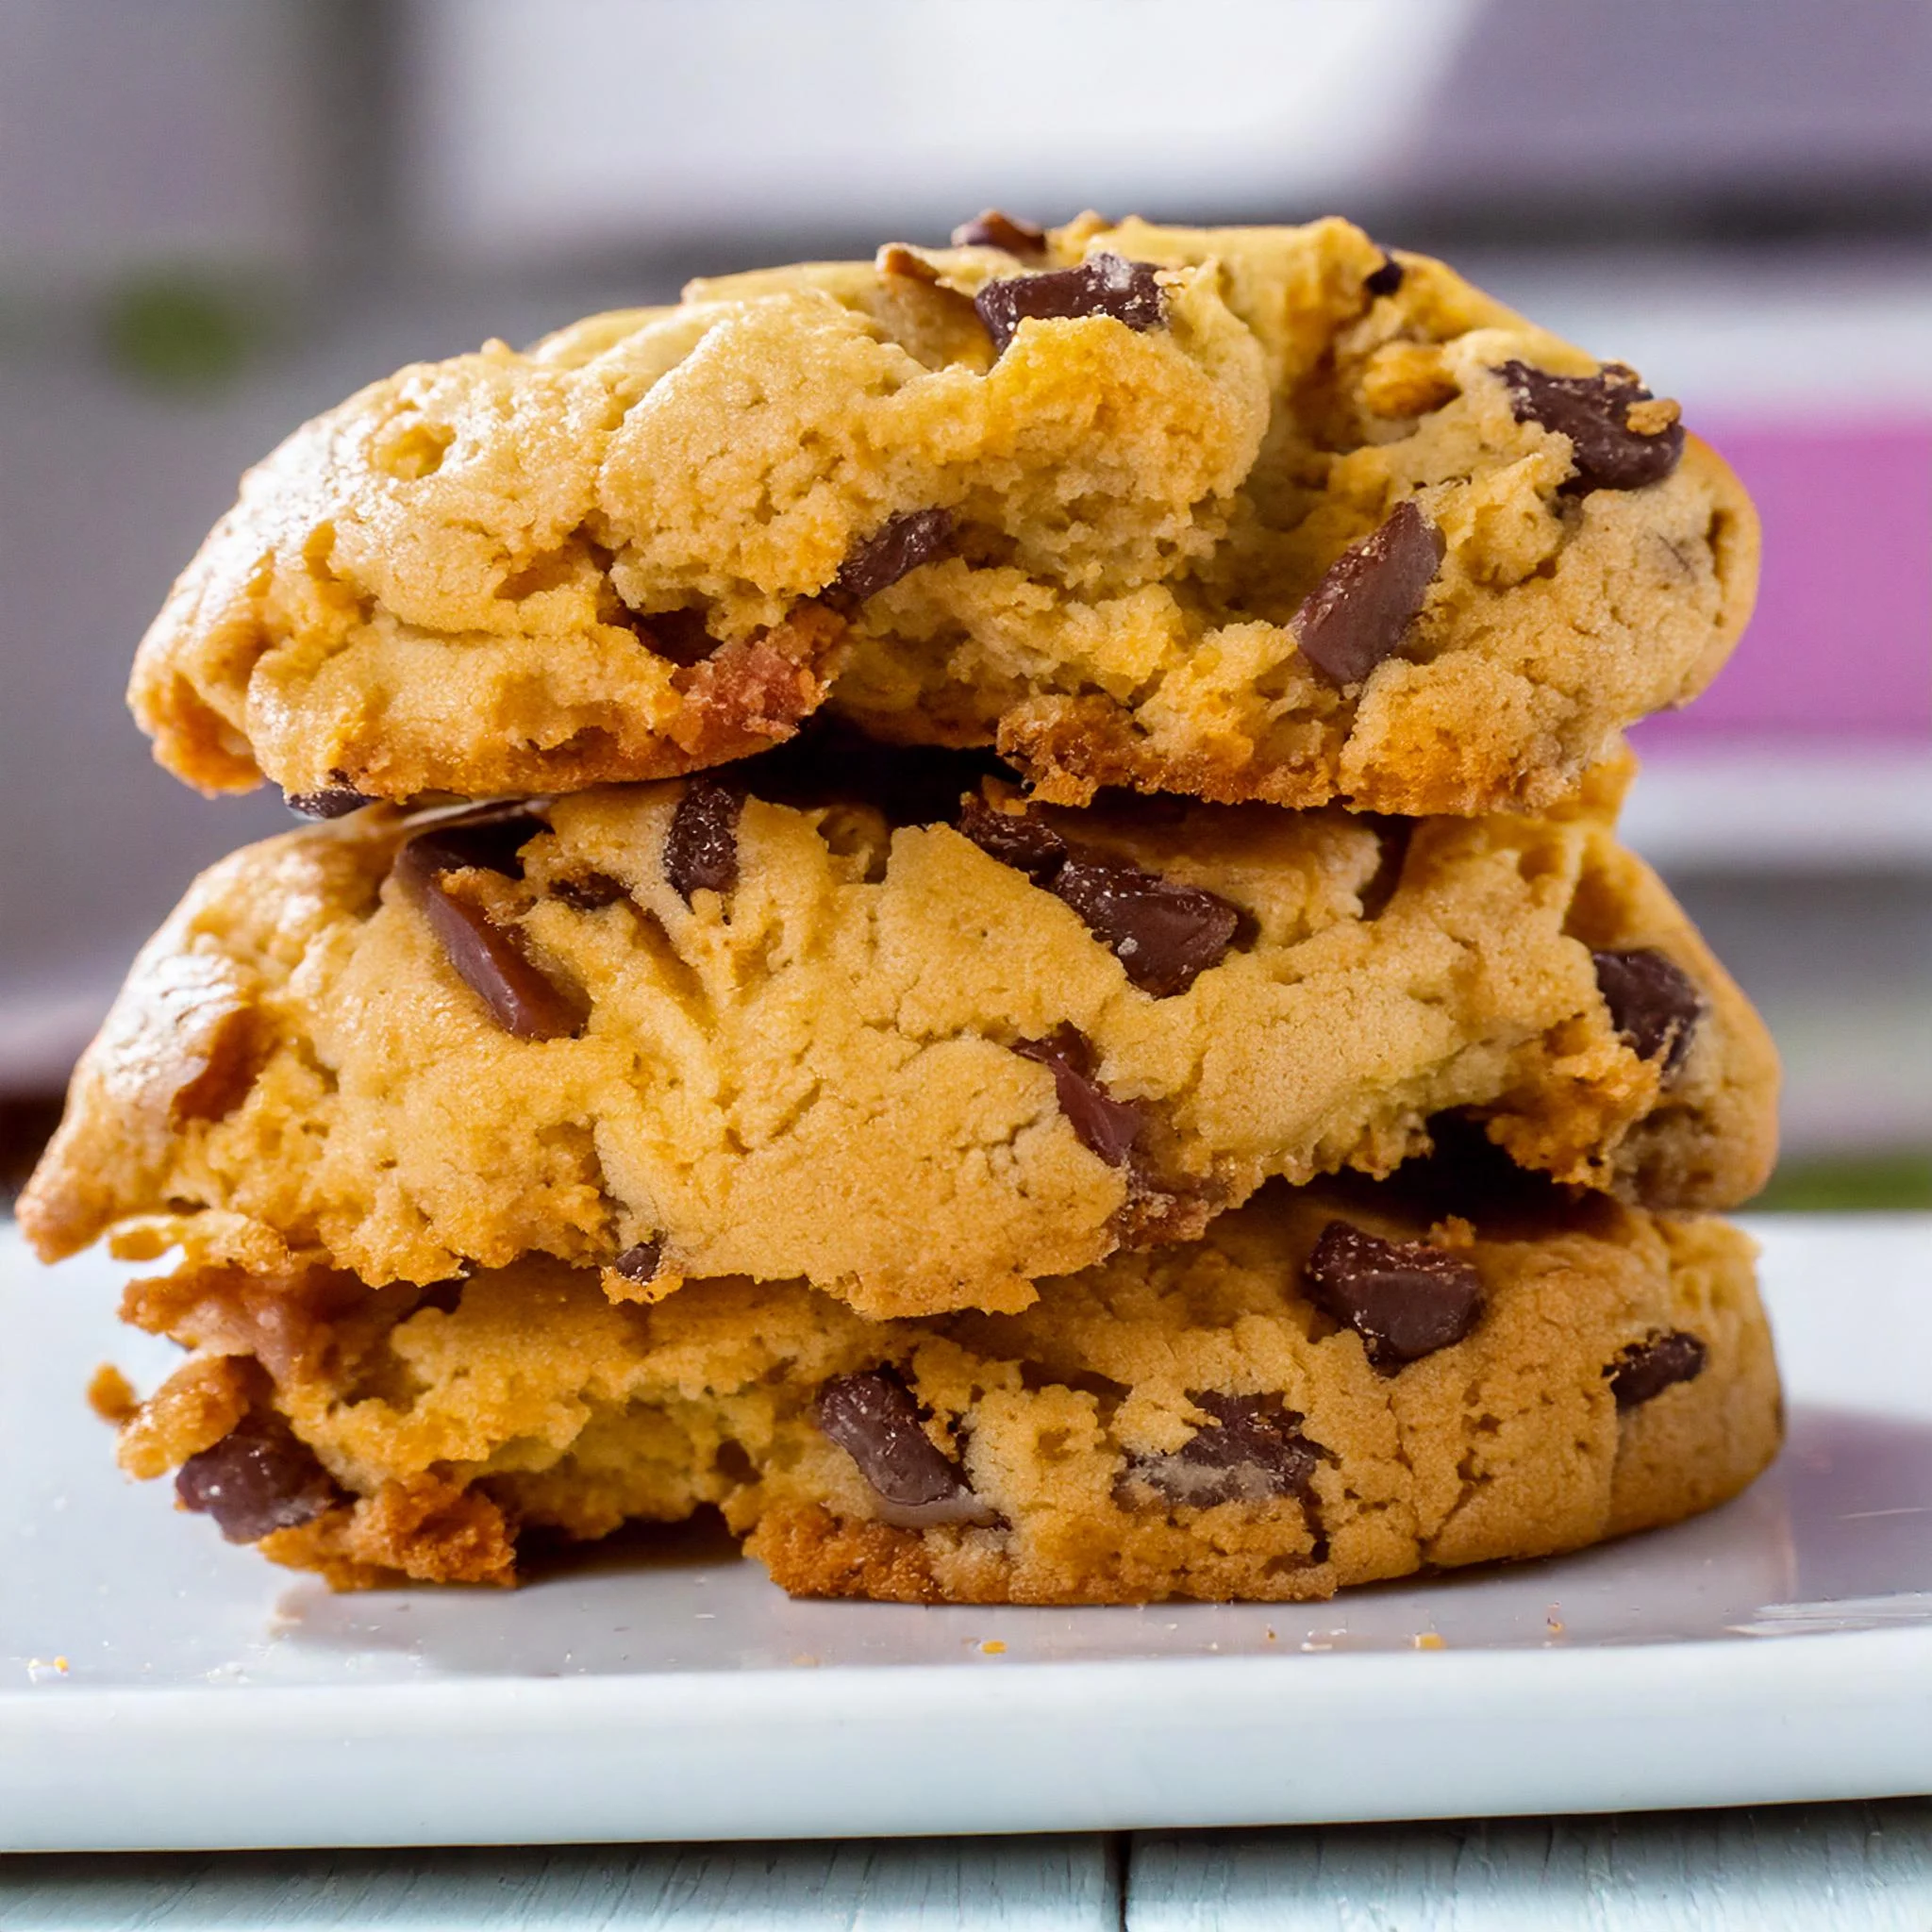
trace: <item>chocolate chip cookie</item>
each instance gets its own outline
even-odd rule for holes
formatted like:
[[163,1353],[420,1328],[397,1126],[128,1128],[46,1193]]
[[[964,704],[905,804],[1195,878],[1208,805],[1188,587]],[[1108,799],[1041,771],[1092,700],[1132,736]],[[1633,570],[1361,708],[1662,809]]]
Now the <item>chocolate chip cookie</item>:
[[809,264],[691,284],[678,307],[595,317],[521,353],[500,344],[379,381],[296,434],[251,475],[141,646],[130,698],[163,763],[206,791],[246,789],[265,774],[322,812],[358,801],[571,790],[712,768],[784,740],[822,706],[903,743],[996,746],[1052,803],[1081,804],[1107,784],[1230,801],[1463,815],[1555,801],[1633,720],[1695,695],[1737,640],[1756,591],[1757,524],[1737,479],[1630,371],[1561,343],[1423,257],[1388,254],[1343,221],[1292,228],[1174,229],[1087,217],[1042,236],[1005,218],[970,225],[951,249],[888,246],[874,263]]
[[1407,821],[1115,797],[1080,811],[1032,805],[970,758],[865,752],[817,741],[730,772],[477,810],[408,815],[376,807],[242,851],[208,873],[145,953],[75,1080],[67,1118],[18,1211],[42,1255],[67,1254],[113,1227],[136,1243],[175,1239],[261,1272],[308,1263],[417,1284],[539,1254],[602,1270],[612,1291],[648,1300],[701,1276],[802,1277],[872,1317],[1024,1307],[1041,1279],[1089,1268],[1116,1249],[1189,1239],[1271,1177],[1391,1170],[1456,1119],[1475,1119],[1518,1165],[1657,1208],[1724,1208],[1756,1191],[1774,1152],[1775,1061],[1757,1019],[1650,872],[1616,844],[1610,824],[1627,768],[1603,768],[1576,799],[1540,814]]
[[1686,1516],[1734,1495],[1771,1460],[1781,1433],[1777,1378],[1745,1237],[1713,1220],[1668,1220],[1596,1199],[1435,1218],[1408,1204],[1396,1184],[1272,1187],[1195,1241],[1114,1258],[1061,1283],[1024,1314],[870,1323],[799,1283],[704,1282],[650,1307],[610,1301],[595,1273],[536,1257],[419,1291],[300,1269],[276,1278],[197,1265],[129,1291],[127,1315],[197,1351],[122,1428],[123,1466],[146,1478],[175,1471],[177,1498],[234,1539],[347,1588],[416,1581],[512,1582],[526,1531],[597,1539],[631,1519],[675,1521],[714,1504],[784,1588],[801,1594],[960,1602],[1136,1603],[1171,1597],[1305,1599],[1430,1567],[1546,1555]]

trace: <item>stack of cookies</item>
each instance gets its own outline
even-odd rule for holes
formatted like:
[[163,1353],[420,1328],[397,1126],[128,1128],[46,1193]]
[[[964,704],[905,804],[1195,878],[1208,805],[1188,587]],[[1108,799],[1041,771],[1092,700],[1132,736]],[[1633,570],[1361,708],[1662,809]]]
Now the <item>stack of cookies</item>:
[[991,213],[935,248],[697,282],[677,307],[595,316],[540,343],[404,370],[302,429],[250,476],[140,649],[131,699],[165,766],[209,792],[275,781],[313,824],[238,853],[202,877],[137,962],[19,1211],[49,1259],[108,1236],[121,1256],[172,1264],[128,1290],[125,1317],[192,1351],[145,1402],[104,1370],[93,1398],[121,1424],[121,1461],[241,1541],[341,1585],[515,1579],[520,1546],[715,1508],[788,1591],[897,1599],[1052,1603],[1308,1597],[1426,1568],[1547,1554],[1685,1516],[1737,1493],[1775,1452],[1780,1396],[1746,1239],[1712,1217],[1757,1189],[1774,1155],[1775,1059],[1757,1019],[1657,878],[1615,839],[1628,724],[1699,692],[1740,632],[1756,589],[1756,521],[1736,478],[1637,377],[1538,330],[1427,258],[1386,253],[1350,225],[1197,231],[1084,218],[1048,234]]

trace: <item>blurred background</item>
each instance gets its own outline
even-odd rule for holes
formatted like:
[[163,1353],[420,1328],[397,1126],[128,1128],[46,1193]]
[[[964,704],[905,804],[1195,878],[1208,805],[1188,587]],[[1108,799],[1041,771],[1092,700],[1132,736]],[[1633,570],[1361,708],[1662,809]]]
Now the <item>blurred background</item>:
[[1389,242],[1447,255],[1478,283],[1597,353],[1631,361],[1739,466],[1764,508],[1768,556],[1759,615],[1725,678],[1693,712],[1642,728],[1646,766],[1627,823],[1772,1022],[1790,1074],[1776,1206],[1932,1206],[1932,4],[1903,0],[0,0],[0,1160],[17,1180],[56,1113],[59,1086],[135,949],[201,863],[290,822],[275,794],[204,803],[155,769],[120,703],[133,644],[245,467],[303,418],[401,362],[534,335],[595,308],[670,299],[688,275],[942,237],[985,204],[1051,222],[1088,207],[1188,221],[1291,221],[1341,210]]

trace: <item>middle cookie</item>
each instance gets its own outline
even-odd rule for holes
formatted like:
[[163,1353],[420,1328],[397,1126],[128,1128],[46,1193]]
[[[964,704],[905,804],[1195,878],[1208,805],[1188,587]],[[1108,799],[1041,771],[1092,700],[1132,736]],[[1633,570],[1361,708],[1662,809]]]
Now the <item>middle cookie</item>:
[[259,1269],[289,1252],[378,1283],[433,1281],[536,1252],[605,1268],[607,1292],[652,1300],[691,1276],[804,1277],[874,1317],[1026,1307],[1039,1279],[1089,1267],[1117,1248],[1189,1239],[1271,1177],[1388,1171],[1429,1144],[1434,1116],[1464,1109],[1520,1164],[1654,1208],[1724,1208],[1755,1192],[1773,1156],[1775,1060],[1758,1021],[1660,885],[1610,830],[1628,766],[1600,770],[1574,803],[1540,815],[1381,823],[1330,811],[1130,802],[1078,811],[1027,808],[996,782],[916,760],[925,796],[908,796],[888,757],[819,751],[690,780],[606,789],[527,805],[408,817],[381,807],[243,850],[207,874],[147,950],[76,1079],[67,1119],[19,1209],[24,1228],[51,1259],[137,1216],[165,1217],[153,1234]]

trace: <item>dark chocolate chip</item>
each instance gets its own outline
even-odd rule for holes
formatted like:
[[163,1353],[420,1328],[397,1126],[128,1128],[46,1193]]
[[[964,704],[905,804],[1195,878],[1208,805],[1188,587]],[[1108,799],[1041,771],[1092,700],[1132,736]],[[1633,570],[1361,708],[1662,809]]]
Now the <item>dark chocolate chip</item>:
[[1206,890],[1172,883],[1127,861],[1095,856],[1074,856],[1061,865],[1049,888],[1079,915],[1091,932],[1115,954],[1134,986],[1158,998],[1184,992],[1201,973],[1223,959],[1241,924],[1239,908]]
[[187,1459],[175,1481],[177,1497],[186,1509],[211,1514],[225,1540],[240,1543],[253,1542],[275,1530],[295,1526],[312,1520],[340,1501],[340,1491],[311,1450],[277,1417],[250,1414],[219,1442]]
[[1643,1341],[1627,1345],[1606,1369],[1617,1407],[1624,1410],[1646,1403],[1673,1385],[1696,1379],[1707,1364],[1707,1351],[1702,1340],[1683,1331],[1657,1332]]
[[664,845],[662,862],[667,880],[689,906],[695,891],[705,888],[724,894],[735,887],[740,876],[736,829],[742,804],[741,793],[702,774],[690,779],[675,809]]
[[996,354],[1005,352],[1024,320],[1075,319],[1098,315],[1110,317],[1142,333],[1162,325],[1165,318],[1164,298],[1153,266],[1102,252],[1071,268],[995,280],[980,288],[974,306],[992,340]]
[[523,871],[517,853],[546,823],[532,813],[521,811],[439,826],[405,842],[395,860],[396,876],[420,908],[456,973],[484,1003],[498,1024],[518,1039],[543,1040],[570,1037],[586,1018],[583,1002],[552,981],[527,956],[519,932],[497,924],[472,898],[450,890],[444,874],[475,868],[520,878]]
[[497,924],[469,896],[449,890],[444,874],[476,868],[521,879],[520,848],[547,827],[546,820],[524,808],[486,808],[473,817],[442,823],[405,842],[395,858],[395,875],[417,903],[455,972],[482,1000],[498,1024],[515,1037],[533,1041],[570,1037],[580,1028],[587,1012],[580,999],[551,980],[526,954],[519,932]]
[[1422,608],[1445,551],[1444,537],[1411,500],[1403,502],[1374,534],[1351,546],[1332,564],[1290,622],[1302,652],[1318,672],[1338,686],[1358,682],[1399,648]]
[[820,1388],[813,1413],[821,1431],[850,1456],[882,1503],[881,1517],[898,1526],[922,1527],[943,1524],[985,1524],[993,1514],[974,1496],[958,1467],[934,1445],[923,1427],[919,1406],[902,1379],[888,1368],[834,1377]]
[[989,856],[1024,874],[1042,886],[1049,884],[1068,857],[1067,841],[1043,822],[1023,813],[1001,812],[978,797],[968,796],[961,808],[958,830]]
[[1460,1341],[1473,1330],[1482,1311],[1483,1296],[1479,1274],[1471,1262],[1427,1243],[1389,1241],[1337,1219],[1324,1227],[1308,1258],[1304,1274],[1305,1293],[1317,1307],[1361,1336],[1373,1365],[1390,1371]]
[[710,658],[720,647],[721,641],[709,635],[704,612],[693,609],[679,609],[653,614],[636,621],[636,626],[657,655],[682,668],[690,668]]
[[440,876],[429,876],[416,890],[416,900],[456,974],[482,1001],[498,1025],[518,1040],[547,1041],[573,1037],[582,1025],[588,1012],[583,1001],[552,980],[529,957],[517,929],[500,925],[468,897],[452,892]]
[[663,1244],[661,1239],[654,1238],[630,1246],[617,1256],[611,1265],[615,1271],[633,1282],[647,1284],[656,1278],[662,1259]]
[[1303,1416],[1285,1408],[1277,1395],[1237,1396],[1217,1391],[1189,1391],[1189,1401],[1214,1419],[1214,1424],[1201,1428],[1184,1448],[1174,1454],[1138,1458],[1131,1470],[1178,1503],[1204,1508],[1233,1501],[1260,1502],[1282,1496],[1306,1497],[1322,1456],[1319,1448],[1299,1432]]
[[1046,824],[1021,814],[1003,813],[974,798],[963,806],[958,829],[991,856],[1021,871],[1073,908],[1096,938],[1116,954],[1133,985],[1160,998],[1185,991],[1201,972],[1222,959],[1239,929],[1241,913],[1230,903],[1205,890],[1172,883],[1125,860],[1071,846]]
[[1062,1024],[1049,1038],[1016,1041],[1012,1050],[1022,1057],[1045,1065],[1053,1074],[1058,1104],[1081,1142],[1111,1167],[1124,1164],[1143,1122],[1139,1103],[1116,1101],[1092,1075],[1093,1057],[1091,1042],[1074,1026]]
[[900,580],[913,570],[949,552],[956,524],[951,510],[936,508],[896,514],[853,549],[828,591],[828,602],[852,608]]
[[583,872],[553,880],[548,889],[550,895],[578,911],[591,911],[621,902],[628,896],[628,890],[622,881],[599,870],[590,869]]
[[512,878],[523,878],[524,869],[519,855],[524,844],[549,828],[547,820],[525,807],[481,808],[475,816],[441,822],[408,841],[397,855],[396,869],[405,881],[411,884],[449,871],[478,868]]
[[1381,297],[1395,294],[1402,285],[1405,273],[1402,265],[1386,253],[1382,264],[1364,278],[1364,287],[1372,296]]
[[1037,255],[1044,252],[1046,241],[1044,230],[1030,224],[1009,217],[998,209],[987,208],[973,220],[955,227],[950,237],[954,246],[985,246],[996,248],[1014,255]]
[[1614,1027],[1640,1058],[1647,1060],[1661,1055],[1663,1078],[1675,1074],[1687,1058],[1706,1004],[1694,982],[1667,955],[1650,948],[1591,952],[1597,983],[1608,1008]]
[[331,787],[325,790],[306,793],[285,793],[285,802],[291,811],[307,819],[326,821],[342,817],[374,801],[372,797],[348,787]]
[[1571,440],[1574,475],[1562,487],[1571,494],[1585,494],[1599,489],[1632,490],[1664,479],[1675,469],[1683,451],[1686,432],[1678,420],[1644,434],[1628,425],[1631,406],[1655,400],[1631,371],[1612,363],[1593,376],[1565,377],[1513,359],[1500,365],[1497,372],[1509,391],[1512,411],[1517,422],[1534,422]]

